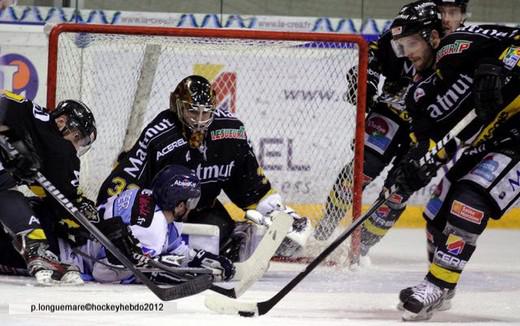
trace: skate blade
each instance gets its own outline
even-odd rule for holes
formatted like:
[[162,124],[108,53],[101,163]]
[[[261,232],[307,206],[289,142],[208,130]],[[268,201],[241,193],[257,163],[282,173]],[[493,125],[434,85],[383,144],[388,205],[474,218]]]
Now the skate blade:
[[405,321],[423,321],[431,319],[432,315],[433,315],[433,311],[421,311],[418,313],[414,313],[403,308],[402,320]]

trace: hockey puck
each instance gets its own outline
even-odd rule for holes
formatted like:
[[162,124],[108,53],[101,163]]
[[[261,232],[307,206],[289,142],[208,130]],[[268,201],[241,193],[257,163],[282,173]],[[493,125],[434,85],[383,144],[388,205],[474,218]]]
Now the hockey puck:
[[238,314],[243,317],[252,317],[256,314],[254,312],[248,311],[238,311]]

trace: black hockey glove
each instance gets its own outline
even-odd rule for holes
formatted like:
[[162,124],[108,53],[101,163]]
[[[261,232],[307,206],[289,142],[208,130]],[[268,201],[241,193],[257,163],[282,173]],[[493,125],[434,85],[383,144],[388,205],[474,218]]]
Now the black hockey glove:
[[8,152],[3,146],[0,150],[1,161],[6,171],[8,171],[16,180],[20,184],[31,184],[35,181],[37,172],[38,172],[41,166],[41,160],[33,146],[31,138],[27,136],[23,139],[16,139],[13,135],[9,135],[9,144],[19,153]]
[[188,264],[189,267],[203,267],[208,269],[213,270],[213,274],[215,281],[228,281],[234,276],[235,272],[235,267],[231,261],[227,258],[223,256],[218,256],[203,250],[199,250],[194,257]]
[[100,219],[98,211],[97,211],[95,203],[91,200],[86,197],[81,195],[76,201],[77,206],[79,210],[90,222],[95,223],[99,223]]
[[436,172],[440,164],[437,160],[433,159],[423,165],[418,164],[420,160],[429,150],[428,142],[424,141],[414,145],[403,158],[397,167],[394,173],[395,182],[399,190],[405,195],[410,196],[417,191],[427,185],[436,174]]
[[504,70],[498,61],[491,63],[483,63],[478,66],[474,74],[473,89],[473,93],[475,108],[478,117],[483,123],[487,123],[494,118],[501,108],[503,104],[502,88],[504,81]]
[[[124,224],[120,216],[115,216],[109,219],[100,221],[97,226],[102,233],[129,259],[136,264],[141,262],[136,257],[142,257],[142,251],[138,245],[139,241],[133,236],[128,226]],[[107,259],[112,264],[117,265],[121,265],[118,259],[108,250],[106,250]]]

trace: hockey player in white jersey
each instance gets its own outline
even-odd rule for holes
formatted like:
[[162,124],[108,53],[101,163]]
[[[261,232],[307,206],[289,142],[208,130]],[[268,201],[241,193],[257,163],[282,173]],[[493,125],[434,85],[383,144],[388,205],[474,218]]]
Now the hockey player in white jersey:
[[[128,255],[139,266],[144,255],[171,267],[203,267],[212,270],[215,281],[226,281],[233,277],[235,268],[232,262],[225,257],[215,255],[207,251],[191,249],[181,238],[183,221],[191,210],[196,207],[201,195],[200,182],[193,171],[179,165],[169,165],[162,169],[153,180],[152,189],[135,189],[127,190],[116,196],[110,197],[105,204],[98,207],[102,221],[98,224],[100,229],[117,247]],[[125,269],[118,260],[96,241],[89,241],[79,248],[72,249],[66,240],[60,240],[60,252],[62,260],[79,266],[84,278],[101,282],[131,283],[135,282],[135,278],[131,272]],[[154,272],[150,276],[153,281],[159,283],[169,283],[177,281],[166,272]],[[144,263],[139,267],[147,267]]]

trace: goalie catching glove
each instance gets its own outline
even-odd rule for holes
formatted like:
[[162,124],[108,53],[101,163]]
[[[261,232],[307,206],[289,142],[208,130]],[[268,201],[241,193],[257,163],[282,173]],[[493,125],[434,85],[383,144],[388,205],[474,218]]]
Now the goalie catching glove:
[[293,256],[302,250],[313,231],[313,228],[308,218],[300,216],[291,208],[286,206],[282,203],[282,197],[278,193],[271,194],[261,200],[255,209],[262,215],[271,217],[273,213],[277,211],[285,213],[291,216],[294,220],[292,226],[284,240],[277,251],[277,255],[287,257]]

